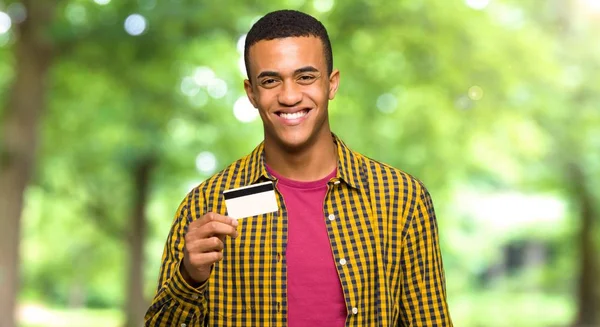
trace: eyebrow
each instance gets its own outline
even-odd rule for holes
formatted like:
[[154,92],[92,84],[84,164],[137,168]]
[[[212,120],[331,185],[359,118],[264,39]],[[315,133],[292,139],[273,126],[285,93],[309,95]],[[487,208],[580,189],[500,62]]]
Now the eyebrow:
[[[263,71],[255,78],[259,79],[265,77],[281,77],[281,74],[277,72],[273,71]],[[320,71],[316,68],[312,66],[306,66],[295,70],[294,73],[295,74],[303,73],[308,72],[316,72]]]
[[307,66],[298,69],[294,72],[295,74],[309,72],[318,72],[318,69],[312,66]]

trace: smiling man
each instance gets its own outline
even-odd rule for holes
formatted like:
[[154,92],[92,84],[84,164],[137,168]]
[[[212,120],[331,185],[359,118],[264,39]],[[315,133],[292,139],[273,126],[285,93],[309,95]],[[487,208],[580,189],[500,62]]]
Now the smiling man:
[[[349,149],[330,129],[328,117],[328,102],[334,98],[339,84],[339,72],[334,70],[331,45],[325,27],[311,16],[295,11],[284,10],[269,13],[253,25],[246,38],[245,57],[248,79],[243,82],[247,96],[260,113],[264,129],[264,141],[250,154],[235,162],[191,191],[179,207],[165,246],[157,294],[145,317],[146,326],[426,326],[452,326],[446,301],[444,273],[438,241],[437,225],[431,198],[422,183],[404,172],[373,160]],[[256,184],[270,186],[278,210],[239,219],[228,217],[225,191],[242,188],[236,191],[239,196],[249,193]],[[249,207],[258,204],[246,202]]]

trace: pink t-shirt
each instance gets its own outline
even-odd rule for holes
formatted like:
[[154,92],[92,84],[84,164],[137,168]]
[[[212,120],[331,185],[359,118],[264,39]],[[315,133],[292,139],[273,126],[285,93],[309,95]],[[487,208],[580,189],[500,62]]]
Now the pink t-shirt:
[[288,214],[288,241],[286,251],[287,273],[288,327],[321,326],[344,327],[347,313],[342,287],[338,276],[329,241],[323,208],[325,198],[327,190],[327,183],[331,178],[335,177],[336,171],[321,180],[310,182],[300,182],[284,178],[267,167],[270,173],[278,179],[277,188],[283,197]]

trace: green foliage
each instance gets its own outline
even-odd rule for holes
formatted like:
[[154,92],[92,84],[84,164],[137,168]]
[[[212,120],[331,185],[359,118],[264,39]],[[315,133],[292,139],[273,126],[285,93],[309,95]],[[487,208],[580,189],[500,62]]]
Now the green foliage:
[[[41,145],[34,184],[27,191],[23,244],[23,298],[64,306],[117,307],[123,304],[128,254],[124,252],[132,198],[131,166],[140,158],[158,157],[158,165],[153,175],[151,199],[147,210],[149,226],[144,275],[148,299],[153,295],[164,241],[176,208],[188,189],[250,150],[263,138],[260,119],[245,124],[233,116],[233,104],[244,95],[237,43],[255,19],[269,10],[290,6],[316,15],[328,27],[334,48],[334,66],[341,71],[341,87],[329,110],[332,127],[352,148],[411,173],[425,182],[432,194],[438,212],[451,306],[456,308],[456,326],[504,326],[486,324],[488,315],[501,320],[507,310],[516,325],[533,326],[569,321],[575,311],[570,301],[576,272],[571,240],[575,235],[576,208],[567,205],[558,226],[533,225],[525,229],[499,231],[456,206],[458,195],[468,191],[492,196],[509,191],[524,194],[548,194],[566,205],[575,197],[564,171],[565,162],[580,162],[591,186],[600,183],[600,76],[597,72],[600,62],[599,26],[581,23],[593,20],[577,15],[578,24],[567,32],[555,24],[561,13],[555,2],[492,1],[485,10],[474,10],[461,1],[337,1],[330,12],[319,12],[312,2],[285,0],[266,3],[192,1],[113,1],[104,6],[88,0],[61,1],[51,33],[57,49],[48,85],[49,105],[41,126]],[[535,293],[513,299],[512,294],[498,293],[507,283],[482,287],[474,281],[481,272],[502,260],[502,249],[508,242],[526,239],[542,240],[557,249],[554,270],[546,266],[528,276],[514,277],[518,293],[533,279],[540,281]],[[0,101],[5,102],[14,70],[11,54],[13,34],[0,35]],[[146,17],[149,29],[140,36],[128,35],[123,28],[124,19],[134,12]],[[194,75],[208,67],[228,90],[219,96],[218,87],[194,85]],[[216,168],[197,171],[196,156],[205,150],[215,155]],[[553,314],[532,323],[545,303]],[[539,305],[527,314],[519,314],[520,306]],[[552,287],[552,282],[564,283],[567,287]]]

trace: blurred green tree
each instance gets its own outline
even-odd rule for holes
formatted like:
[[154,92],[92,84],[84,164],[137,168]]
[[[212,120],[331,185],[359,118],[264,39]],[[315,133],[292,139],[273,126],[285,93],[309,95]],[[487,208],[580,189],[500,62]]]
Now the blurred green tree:
[[[24,273],[23,293],[62,305],[124,306],[127,326],[137,326],[156,283],[160,254],[175,206],[188,189],[180,186],[198,182],[250,150],[262,139],[260,121],[244,105],[238,41],[256,18],[268,11],[290,6],[316,15],[328,27],[335,52],[335,66],[341,70],[342,84],[330,111],[333,129],[353,148],[408,172],[423,180],[433,194],[443,231],[461,230],[463,222],[446,204],[461,186],[483,186],[496,190],[562,191],[574,206],[582,208],[581,246],[580,309],[580,324],[596,320],[588,312],[599,312],[590,282],[596,268],[592,268],[594,221],[598,220],[597,195],[591,187],[600,175],[595,149],[598,145],[598,76],[584,67],[598,67],[598,53],[584,47],[593,35],[589,27],[576,38],[557,29],[552,17],[564,12],[556,7],[557,3],[498,1],[479,11],[460,1],[352,1],[336,3],[283,0],[268,3],[175,1],[140,0],[123,2],[67,0],[58,3],[55,11],[23,2],[28,15],[24,22],[15,24],[14,43],[5,48],[13,50],[13,88],[7,94],[31,105],[26,110],[9,100],[2,117],[0,204],[12,209],[2,216],[1,248],[15,250],[0,259],[0,266],[12,272],[0,282],[16,285],[21,198],[26,199],[23,241]],[[468,257],[441,232],[451,295],[461,293],[472,276],[460,273],[477,259]],[[15,288],[1,288],[0,317],[11,317]],[[48,76],[19,77],[30,67],[43,67]],[[27,41],[28,23],[45,32]],[[36,135],[40,135],[39,161],[33,161]],[[11,150],[26,154],[27,161],[15,162]],[[38,47],[51,45],[52,60]],[[0,88],[9,80],[0,74]],[[12,137],[15,129],[28,136]],[[23,46],[29,56],[18,56]],[[23,126],[19,118],[33,121]],[[30,174],[34,183],[26,187]]]
[[14,310],[19,281],[19,253],[20,221],[24,192],[34,169],[38,135],[39,118],[43,112],[47,95],[47,75],[53,61],[53,41],[46,31],[52,23],[55,4],[54,0],[33,5],[35,1],[24,1],[23,6],[30,17],[16,27],[17,38],[13,50],[15,72],[8,96],[6,109],[2,110],[0,149],[0,207],[2,227],[0,231],[0,299],[0,325],[10,327],[14,326]]

